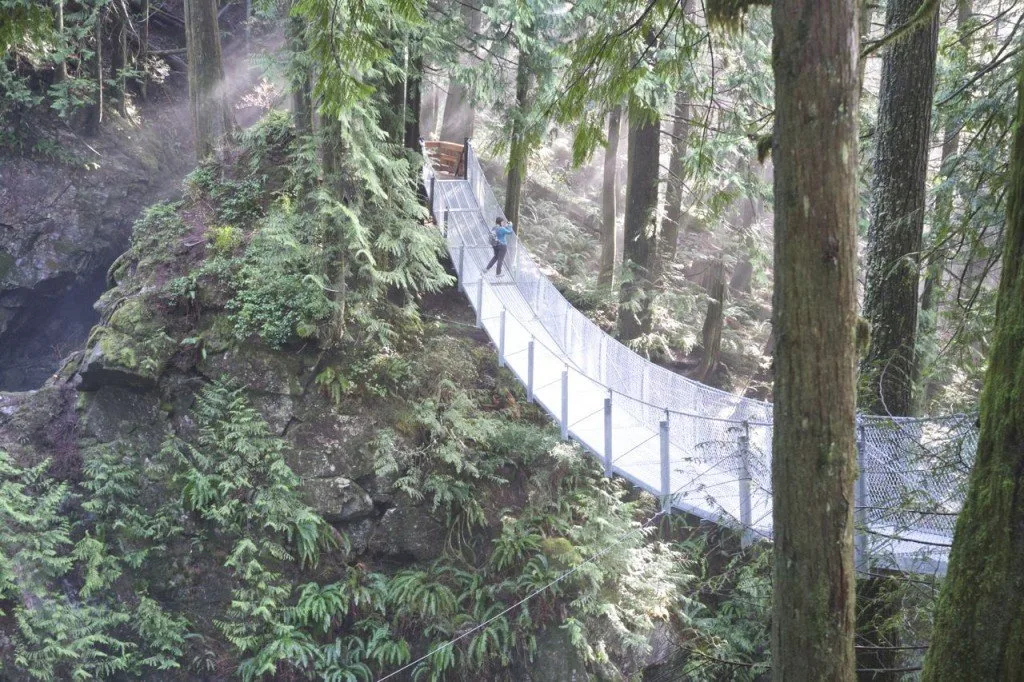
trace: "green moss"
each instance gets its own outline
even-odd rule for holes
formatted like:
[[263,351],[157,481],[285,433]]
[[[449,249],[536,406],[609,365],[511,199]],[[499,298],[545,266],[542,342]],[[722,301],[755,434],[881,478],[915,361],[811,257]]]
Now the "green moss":
[[66,240],[55,240],[53,243],[53,248],[55,252],[64,255],[73,255],[79,251],[78,245],[73,242]]
[[0,280],[4,280],[7,276],[14,268],[16,262],[14,257],[9,253],[3,250],[0,250]]

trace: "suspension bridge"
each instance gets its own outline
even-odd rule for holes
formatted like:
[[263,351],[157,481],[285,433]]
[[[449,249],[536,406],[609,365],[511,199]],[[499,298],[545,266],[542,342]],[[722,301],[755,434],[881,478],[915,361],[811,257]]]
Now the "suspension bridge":
[[[562,297],[515,235],[510,238],[503,276],[482,272],[492,255],[490,228],[503,212],[486,179],[472,143],[466,143],[430,142],[424,144],[423,183],[433,218],[445,236],[460,286],[475,312],[477,326],[484,329],[497,349],[499,365],[509,368],[524,385],[529,399],[543,407],[560,426],[562,438],[575,440],[603,463],[606,476],[618,475],[659,498],[665,511],[678,510],[738,530],[745,544],[772,537],[771,447],[772,437],[772,404],[719,391],[653,364],[608,335]],[[956,517],[966,492],[966,481],[978,439],[973,416],[963,415],[921,419],[865,416],[856,419],[859,475],[855,488],[856,560],[860,572],[874,566],[918,573],[945,574]]]

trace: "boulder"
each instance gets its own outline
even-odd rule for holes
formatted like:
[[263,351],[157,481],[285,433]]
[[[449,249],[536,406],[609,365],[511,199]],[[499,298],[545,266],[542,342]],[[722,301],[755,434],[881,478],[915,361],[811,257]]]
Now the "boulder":
[[373,554],[384,556],[398,560],[407,560],[411,558],[417,561],[429,561],[441,556],[446,534],[443,525],[430,514],[429,510],[423,507],[405,506],[397,506],[386,511],[370,539],[368,550]]
[[359,486],[348,478],[339,477],[306,479],[302,481],[301,488],[305,502],[330,523],[344,522],[366,517],[373,513],[374,507],[370,496]]

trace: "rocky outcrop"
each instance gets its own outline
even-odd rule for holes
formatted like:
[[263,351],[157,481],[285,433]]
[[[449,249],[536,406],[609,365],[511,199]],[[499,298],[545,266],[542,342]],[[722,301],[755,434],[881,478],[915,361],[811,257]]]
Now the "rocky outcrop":
[[87,143],[60,127],[52,131],[54,151],[43,157],[12,157],[0,155],[0,390],[20,390],[38,387],[55,369],[60,359],[81,345],[98,316],[90,307],[105,287],[105,274],[110,263],[127,248],[132,225],[142,208],[162,197],[177,192],[191,159],[181,153],[177,141],[184,136],[187,122],[169,115],[149,123],[145,132],[126,122],[110,125],[100,137]]

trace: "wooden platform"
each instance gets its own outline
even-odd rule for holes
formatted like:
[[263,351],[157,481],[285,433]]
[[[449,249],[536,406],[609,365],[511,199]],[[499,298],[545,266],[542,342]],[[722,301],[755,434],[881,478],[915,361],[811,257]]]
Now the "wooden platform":
[[463,144],[445,141],[429,141],[424,143],[424,149],[430,163],[438,179],[466,179],[465,148]]

